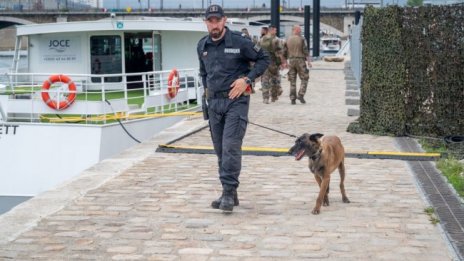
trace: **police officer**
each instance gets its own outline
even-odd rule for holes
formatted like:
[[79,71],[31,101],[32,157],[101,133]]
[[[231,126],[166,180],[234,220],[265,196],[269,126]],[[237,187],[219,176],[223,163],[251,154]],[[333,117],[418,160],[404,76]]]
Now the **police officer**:
[[[288,38],[286,42],[285,53],[288,58],[289,62],[288,80],[290,81],[290,94],[291,104],[296,104],[296,99],[298,99],[301,103],[305,104],[304,96],[306,92],[307,87],[309,78],[309,71],[306,63],[308,63],[308,67],[312,67],[308,50],[307,45],[305,39],[301,35],[301,27],[298,25],[294,25],[292,29],[292,35]],[[297,96],[296,89],[296,80],[297,74],[301,81],[301,85]]]
[[[234,32],[224,25],[227,19],[220,5],[211,5],[206,9],[204,21],[210,34],[200,39],[197,48],[200,65],[200,75],[206,91],[208,105],[209,123],[214,150],[218,158],[218,166],[219,178],[223,188],[222,196],[215,200],[211,204],[213,208],[230,211],[239,204],[237,190],[241,168],[241,147],[247,125],[250,100],[249,92],[250,84],[265,71],[269,63],[269,56],[248,39],[242,36],[240,32]],[[250,68],[249,62],[255,62],[254,68]]]

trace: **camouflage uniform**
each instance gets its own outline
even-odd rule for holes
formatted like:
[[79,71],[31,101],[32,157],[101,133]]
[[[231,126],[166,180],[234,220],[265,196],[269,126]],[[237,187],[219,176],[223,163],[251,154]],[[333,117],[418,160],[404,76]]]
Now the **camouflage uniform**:
[[268,35],[264,35],[260,40],[260,46],[270,54],[271,61],[267,69],[261,77],[262,86],[263,98],[264,103],[268,103],[270,96],[272,101],[277,100],[282,93],[282,89],[280,85],[280,78],[279,67],[281,63],[280,59],[280,55],[283,50],[282,50],[279,39],[276,37]]
[[[288,39],[286,43],[286,48],[285,53],[289,60],[289,64],[288,79],[290,82],[290,99],[293,101],[300,97],[302,98],[306,93],[309,77],[309,71],[306,64],[306,59],[309,55],[308,50],[305,39],[299,35],[291,35]],[[297,73],[301,81],[301,85],[297,97],[296,88],[296,81]]]

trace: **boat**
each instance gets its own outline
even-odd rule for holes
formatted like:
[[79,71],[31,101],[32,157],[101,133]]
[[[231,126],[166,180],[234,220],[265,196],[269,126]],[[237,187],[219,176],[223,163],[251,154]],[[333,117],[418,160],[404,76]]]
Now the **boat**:
[[[188,117],[200,108],[203,89],[198,70],[199,65],[196,49],[198,40],[208,33],[202,18],[190,18],[119,17],[112,15],[104,20],[25,25],[17,26],[16,43],[12,68],[0,78],[0,183],[0,196],[33,196],[57,186],[102,160],[113,156],[130,147],[151,137],[160,131]],[[22,41],[27,41],[27,55],[21,54]],[[18,66],[20,59],[27,58],[26,69]],[[240,30],[244,25],[231,26],[231,30]]]
[[329,54],[334,53],[334,54],[339,52],[342,46],[342,42],[340,38],[340,37],[337,36],[325,35],[321,37],[320,44],[320,48],[321,52],[327,53]]

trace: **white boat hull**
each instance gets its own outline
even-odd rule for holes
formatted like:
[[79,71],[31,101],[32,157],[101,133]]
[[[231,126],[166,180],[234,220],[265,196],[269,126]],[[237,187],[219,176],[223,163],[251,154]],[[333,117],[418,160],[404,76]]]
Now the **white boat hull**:
[[[136,144],[134,140],[127,135],[118,123],[100,126],[94,125],[27,123],[0,123],[0,165],[2,170],[0,174],[0,195],[17,196],[34,196],[73,178],[81,172],[102,160],[111,157]],[[146,140],[162,130],[182,120],[182,116],[167,117],[137,120],[123,123],[127,130],[140,141]]]

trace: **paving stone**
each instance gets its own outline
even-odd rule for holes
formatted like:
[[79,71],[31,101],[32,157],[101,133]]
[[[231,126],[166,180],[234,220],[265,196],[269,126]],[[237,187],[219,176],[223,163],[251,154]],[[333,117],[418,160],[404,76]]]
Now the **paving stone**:
[[207,248],[184,248],[177,251],[182,255],[208,255],[212,253],[213,251],[213,249]]
[[129,255],[123,254],[120,254],[112,256],[111,260],[143,260],[145,257],[142,255]]
[[305,258],[320,260],[327,259],[329,258],[329,253],[325,252],[296,252],[296,257]]
[[75,237],[73,238],[81,237],[81,234],[77,232],[58,232],[60,233],[55,233],[54,236],[61,237]]
[[355,84],[350,84],[346,86],[346,90],[359,90],[359,86]]
[[232,250],[219,250],[219,255],[230,256],[243,257],[252,256],[253,254],[253,252],[252,251],[236,249],[235,250],[231,249]]
[[263,250],[265,251],[260,251],[260,256],[265,257],[274,258],[278,258],[276,257],[282,258],[287,257],[291,255],[289,251],[275,251]]
[[62,250],[67,246],[60,244],[55,244],[51,245],[48,245],[44,247],[44,251],[58,251]]
[[222,241],[223,239],[223,235],[217,235],[219,234],[210,235],[198,234],[193,236],[195,240],[206,241]]
[[176,255],[152,255],[148,257],[147,260],[152,261],[171,261],[180,260],[178,256]]
[[322,248],[322,246],[318,244],[293,244],[291,247],[292,250],[300,251],[320,251]]
[[172,248],[162,247],[146,247],[143,253],[146,254],[169,254],[173,252],[173,250]]
[[350,98],[346,98],[345,103],[347,105],[360,105],[360,99]]
[[186,235],[178,234],[163,234],[161,237],[161,239],[166,240],[183,240],[187,239],[187,236]]
[[122,253],[127,254],[134,253],[137,249],[137,247],[129,246],[118,246],[116,247],[111,247],[107,249],[107,252],[112,253]]
[[360,92],[357,90],[348,90],[346,91],[345,92],[345,96],[359,97],[360,96]]
[[185,226],[188,228],[201,228],[208,227],[209,225],[213,224],[213,221],[208,219],[190,219],[185,221]]
[[350,116],[358,116],[360,115],[359,110],[359,108],[354,109],[352,108],[348,108],[348,110],[347,115]]
[[236,235],[240,234],[241,231],[239,230],[220,230],[220,233],[224,235]]

